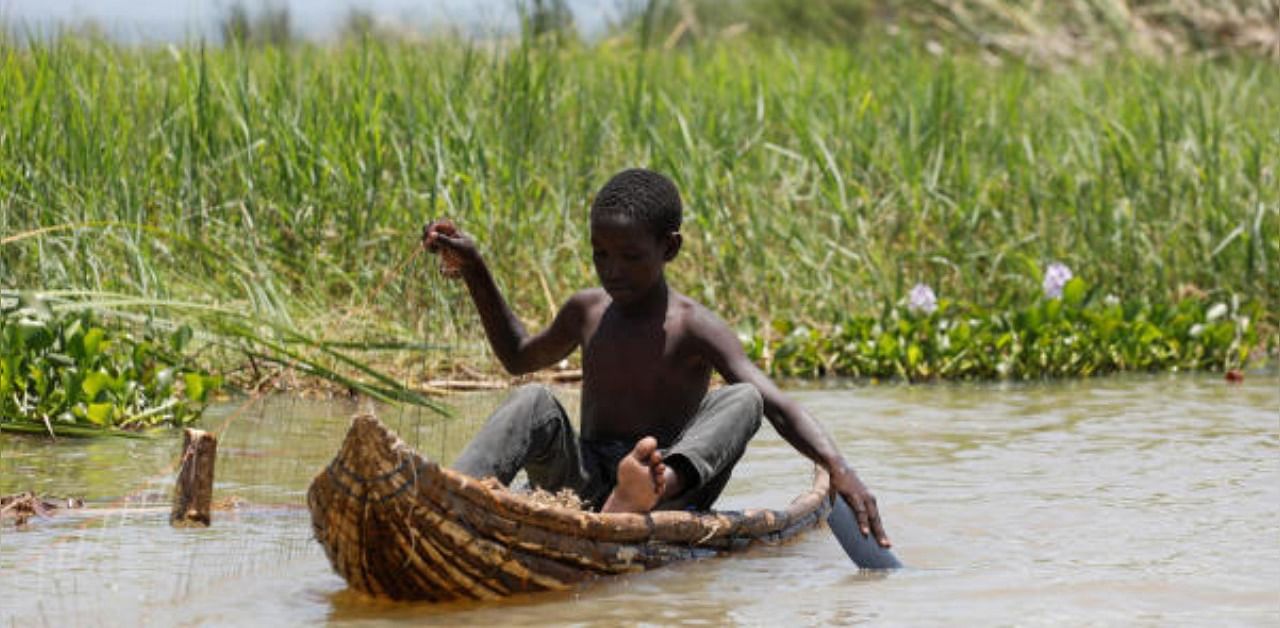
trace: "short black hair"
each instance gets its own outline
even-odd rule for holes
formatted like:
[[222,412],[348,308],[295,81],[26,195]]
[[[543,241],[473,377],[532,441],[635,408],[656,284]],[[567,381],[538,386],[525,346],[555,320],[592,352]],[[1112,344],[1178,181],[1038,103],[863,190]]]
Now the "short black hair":
[[658,172],[641,168],[623,170],[612,177],[597,194],[590,208],[590,220],[608,216],[622,216],[639,222],[651,230],[657,238],[669,233],[679,231],[682,221],[682,205],[678,190],[672,181]]

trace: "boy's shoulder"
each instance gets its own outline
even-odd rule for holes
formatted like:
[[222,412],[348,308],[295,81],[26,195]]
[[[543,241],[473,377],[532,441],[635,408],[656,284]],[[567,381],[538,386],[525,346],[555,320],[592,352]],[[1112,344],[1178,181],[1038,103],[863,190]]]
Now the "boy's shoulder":
[[676,318],[686,332],[698,337],[719,336],[731,331],[727,324],[712,310],[696,300],[672,289],[672,297],[668,310],[668,316]]
[[[668,310],[669,321],[673,316],[675,320],[674,331],[679,337],[679,342],[687,346],[707,360],[717,369],[721,369],[742,353],[742,345],[738,334],[721,318],[712,310],[696,300],[673,291],[673,298]],[[670,325],[667,330],[672,331]]]

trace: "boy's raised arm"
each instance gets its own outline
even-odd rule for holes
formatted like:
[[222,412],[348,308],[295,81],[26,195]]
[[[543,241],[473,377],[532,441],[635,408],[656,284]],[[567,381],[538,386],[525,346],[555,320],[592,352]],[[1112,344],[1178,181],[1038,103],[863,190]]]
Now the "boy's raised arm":
[[448,221],[435,221],[424,229],[423,244],[427,251],[441,255],[444,272],[449,275],[462,276],[480,316],[488,339],[496,355],[506,370],[513,374],[528,373],[551,365],[567,356],[578,344],[585,306],[579,297],[572,298],[563,306],[550,326],[538,334],[530,336],[503,297],[473,240]]
[[832,489],[841,495],[855,512],[862,534],[872,534],[882,547],[889,547],[891,543],[883,527],[875,498],[862,482],[821,425],[800,405],[782,393],[778,388],[746,355],[738,338],[726,324],[708,310],[698,316],[696,334],[705,344],[706,354],[713,367],[730,383],[746,382],[755,386],[763,398],[765,415],[781,436],[801,453],[826,469],[830,473]]

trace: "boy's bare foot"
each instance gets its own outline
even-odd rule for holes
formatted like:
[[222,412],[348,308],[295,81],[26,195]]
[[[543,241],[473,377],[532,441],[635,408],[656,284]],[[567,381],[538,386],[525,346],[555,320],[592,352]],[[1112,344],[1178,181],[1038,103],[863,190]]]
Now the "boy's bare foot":
[[657,440],[652,437],[646,437],[638,441],[632,451],[622,458],[617,468],[617,484],[602,508],[602,512],[624,512],[645,513],[652,511],[660,499],[666,487],[666,468],[662,461],[662,456],[657,450]]

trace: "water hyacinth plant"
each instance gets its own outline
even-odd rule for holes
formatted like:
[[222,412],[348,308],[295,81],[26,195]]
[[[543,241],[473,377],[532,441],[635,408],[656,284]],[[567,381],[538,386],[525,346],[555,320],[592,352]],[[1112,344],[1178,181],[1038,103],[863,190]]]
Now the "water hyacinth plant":
[[105,324],[91,311],[57,313],[42,300],[5,293],[0,304],[0,431],[42,433],[54,436],[86,436],[108,434],[133,434],[153,427],[186,425],[199,418],[212,393],[222,385],[222,378],[196,369],[183,357],[193,331],[184,325],[167,332],[149,325],[136,332]]
[[932,314],[937,308],[937,299],[935,294],[931,287],[923,283],[919,283],[914,286],[908,294],[908,310],[914,313],[919,313]]
[[1069,281],[1073,278],[1073,274],[1067,266],[1058,262],[1053,262],[1045,271],[1042,283],[1043,290],[1046,297],[1052,299],[1057,299],[1062,297],[1063,290]]
[[1120,371],[1193,370],[1230,370],[1246,364],[1260,345],[1255,325],[1259,306],[1185,300],[1175,305],[1092,299],[1093,291],[1078,277],[1064,283],[1059,298],[1046,298],[1013,311],[986,309],[974,304],[940,300],[936,309],[925,317],[911,308],[886,310],[881,316],[850,315],[828,329],[774,319],[767,334],[740,333],[750,355],[775,375],[797,377],[837,376],[887,378],[915,381],[938,379],[1036,379],[1048,377],[1084,377]]

